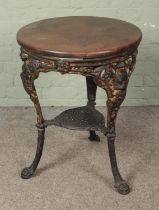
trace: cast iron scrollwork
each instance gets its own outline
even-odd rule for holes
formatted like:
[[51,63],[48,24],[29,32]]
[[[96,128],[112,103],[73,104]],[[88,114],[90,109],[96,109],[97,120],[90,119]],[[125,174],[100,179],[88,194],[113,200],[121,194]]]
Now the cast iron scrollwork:
[[97,84],[105,90],[107,94],[108,99],[107,100],[107,132],[108,146],[111,165],[114,178],[115,182],[115,186],[118,192],[122,194],[126,194],[130,192],[129,185],[125,182],[120,174],[117,164],[115,149],[115,135],[116,137],[115,129],[115,125],[117,114],[121,104],[125,98],[126,92],[127,87],[130,76],[134,68],[136,60],[136,56],[137,52],[135,52],[131,55],[129,55],[124,57],[116,58],[117,62],[116,62],[112,60],[109,64],[104,67],[100,67],[101,69],[100,74],[97,80]]
[[[26,168],[22,171],[22,178],[30,178],[33,174],[40,160],[42,154],[45,130],[44,121],[40,105],[34,84],[34,80],[38,78],[40,72],[56,71],[63,74],[67,73],[80,74],[93,79],[91,82],[94,87],[95,83],[98,87],[99,86],[105,90],[107,94],[107,134],[109,153],[112,170],[114,177],[115,182],[115,186],[120,194],[127,194],[130,190],[128,185],[122,178],[119,172],[116,159],[115,149],[115,145],[114,145],[116,133],[115,132],[115,125],[117,114],[121,104],[124,100],[129,79],[135,65],[137,52],[129,53],[124,56],[118,56],[114,58],[104,59],[98,61],[94,60],[88,62],[87,59],[82,60],[79,62],[74,62],[73,60],[51,59],[51,60],[44,58],[35,57],[31,54],[26,51],[27,50],[21,49],[21,58],[24,63],[22,68],[23,70],[21,76],[25,90],[29,95],[35,106],[37,114],[38,141],[37,151],[33,162],[30,167]],[[93,99],[90,99],[90,101],[93,105],[95,103],[95,99],[96,87],[94,88]],[[95,136],[95,133],[92,134]]]
[[[75,62],[72,60],[54,59],[50,60],[48,59],[35,57],[29,54],[26,50],[22,49],[20,54],[22,61],[26,62],[26,64],[30,70],[35,71],[44,72],[53,71],[57,71],[63,74],[68,73],[81,74],[85,76],[91,76],[95,78],[97,80],[108,81],[112,79],[113,77],[115,80],[115,85],[122,86],[123,81],[127,81],[127,80],[130,76],[134,67],[134,65],[136,61],[136,56],[137,52],[136,51],[130,55],[123,56],[121,57],[103,60],[97,63],[96,62],[92,60],[92,62],[90,66],[90,62],[87,62],[87,59],[83,60],[81,63]],[[95,63],[93,67],[92,63]]]

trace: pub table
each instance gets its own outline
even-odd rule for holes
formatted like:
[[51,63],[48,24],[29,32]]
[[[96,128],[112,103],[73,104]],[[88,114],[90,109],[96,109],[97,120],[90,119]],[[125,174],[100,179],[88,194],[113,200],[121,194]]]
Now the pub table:
[[[119,193],[124,195],[130,193],[130,188],[119,172],[115,151],[115,136],[116,138],[115,125],[118,111],[125,97],[129,79],[134,69],[136,61],[137,49],[142,38],[142,34],[139,28],[132,24],[121,20],[102,17],[80,16],[72,16],[68,17],[63,17],[47,19],[34,22],[23,27],[17,32],[17,41],[21,47],[21,51],[20,55],[23,62],[21,77],[25,91],[29,94],[30,98],[34,104],[37,116],[37,127],[38,131],[37,146],[35,157],[30,166],[23,169],[21,175],[22,178],[27,179],[32,177],[38,165],[42,154],[46,127],[52,125],[59,126],[70,129],[85,131],[89,131],[89,139],[92,141],[100,141],[100,137],[96,134],[96,130],[102,132],[107,138],[110,161],[115,184],[115,188]],[[40,72],[46,73],[51,71],[59,72],[62,74],[79,74],[86,77],[87,93],[88,102],[86,106],[69,109],[52,119],[46,119],[44,118],[34,83],[34,80],[38,78]],[[95,107],[96,94],[97,86],[103,88],[107,95],[107,123],[105,123],[105,118]]]

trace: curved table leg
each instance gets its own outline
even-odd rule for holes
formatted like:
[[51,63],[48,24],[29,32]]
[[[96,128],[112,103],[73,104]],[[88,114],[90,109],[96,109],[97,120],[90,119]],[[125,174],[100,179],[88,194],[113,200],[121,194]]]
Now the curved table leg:
[[[94,78],[90,76],[86,76],[87,92],[87,98],[88,100],[87,105],[92,107],[94,108],[96,103],[95,102],[96,98],[96,94],[97,86],[93,79]],[[90,130],[89,132],[90,136],[87,138],[91,141],[100,141],[100,138],[99,137],[94,130]]]
[[44,120],[41,109],[39,101],[34,84],[34,80],[39,77],[39,72],[34,68],[30,65],[29,60],[24,60],[22,59],[24,62],[22,69],[21,77],[23,84],[24,88],[30,97],[34,104],[36,110],[37,116],[37,124],[38,132],[37,145],[36,154],[34,159],[32,163],[29,167],[24,168],[21,173],[21,177],[25,179],[31,178],[35,171],[37,167],[39,162],[42,155],[44,140],[45,131],[45,127],[43,126]]
[[117,115],[119,109],[121,104],[125,97],[126,91],[125,91],[120,90],[116,91],[115,95],[112,96],[114,97],[110,97],[108,93],[107,108],[108,112],[107,113],[107,127],[108,135],[107,133],[108,147],[110,160],[111,164],[112,172],[114,177],[115,183],[115,187],[120,194],[128,194],[130,191],[128,184],[125,182],[120,174],[117,164],[115,149],[115,139],[116,135],[115,130],[115,123]]
[[115,148],[115,139],[116,135],[115,130],[115,124],[119,108],[125,97],[128,83],[129,79],[134,68],[135,63],[136,59],[136,53],[133,54],[126,59],[119,58],[117,62],[113,63],[113,62],[110,64],[106,66],[97,68],[96,71],[100,73],[98,77],[96,77],[96,79],[97,85],[104,89],[106,91],[108,100],[107,101],[107,134],[108,146],[110,161],[115,183],[115,187],[119,193],[124,195],[129,193],[130,191],[128,184],[125,182],[120,174],[117,163]]

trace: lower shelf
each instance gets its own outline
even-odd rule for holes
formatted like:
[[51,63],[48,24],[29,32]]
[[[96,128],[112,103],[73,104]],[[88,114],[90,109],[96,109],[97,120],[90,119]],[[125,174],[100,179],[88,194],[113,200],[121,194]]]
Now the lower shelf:
[[104,116],[98,111],[95,109],[91,107],[87,106],[82,106],[84,107],[76,107],[78,108],[69,109],[63,112],[52,120],[47,120],[43,123],[46,127],[52,125],[63,127],[68,129],[77,130],[98,130],[104,133],[104,134],[106,133],[105,120]]

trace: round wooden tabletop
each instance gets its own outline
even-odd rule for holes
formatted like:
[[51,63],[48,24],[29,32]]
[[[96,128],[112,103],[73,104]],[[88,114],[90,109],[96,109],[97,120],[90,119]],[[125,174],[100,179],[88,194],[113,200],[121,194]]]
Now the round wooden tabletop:
[[71,16],[69,17],[64,17],[48,19],[43,20],[29,24],[20,29],[17,34],[17,40],[20,45],[25,49],[30,51],[41,55],[48,56],[67,58],[89,58],[104,57],[122,53],[123,52],[132,50],[137,48],[142,38],[142,34],[139,28],[132,24],[127,22],[115,19],[108,18],[102,17],[80,16]]

